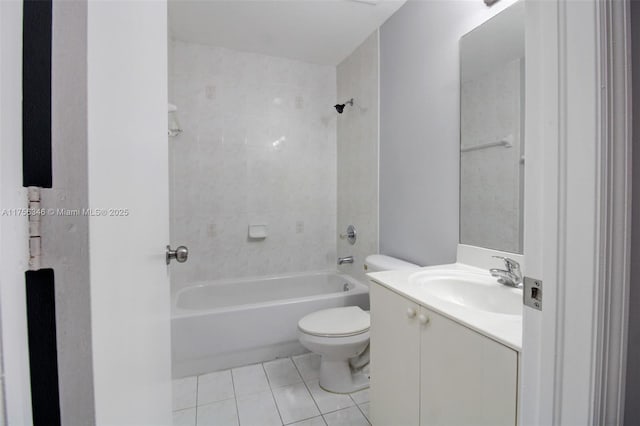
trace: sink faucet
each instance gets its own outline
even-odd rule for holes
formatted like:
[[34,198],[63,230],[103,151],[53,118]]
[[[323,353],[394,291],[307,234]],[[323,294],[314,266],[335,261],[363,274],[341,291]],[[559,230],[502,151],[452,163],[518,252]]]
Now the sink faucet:
[[505,285],[512,287],[519,287],[522,282],[522,275],[519,263],[514,260],[510,258],[499,256],[492,256],[495,258],[501,259],[504,261],[506,270],[498,269],[494,268],[490,269],[491,276],[498,278],[498,282]]
[[347,263],[351,264],[354,263],[354,259],[353,256],[349,256],[345,257],[339,257],[338,260],[338,265],[341,265]]

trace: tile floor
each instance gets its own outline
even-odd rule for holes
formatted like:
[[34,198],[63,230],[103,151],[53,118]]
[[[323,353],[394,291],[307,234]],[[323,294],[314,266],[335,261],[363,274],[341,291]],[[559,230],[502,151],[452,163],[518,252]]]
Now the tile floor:
[[294,425],[299,426],[369,426],[368,416],[369,410],[369,393],[368,389],[345,395],[335,394],[322,390],[319,385],[319,355],[310,353],[203,375],[173,380],[173,426],[225,426],[229,425],[246,426]]

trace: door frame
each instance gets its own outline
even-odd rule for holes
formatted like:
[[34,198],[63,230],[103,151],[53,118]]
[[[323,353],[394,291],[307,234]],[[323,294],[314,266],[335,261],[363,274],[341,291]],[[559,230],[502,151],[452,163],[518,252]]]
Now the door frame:
[[528,275],[543,280],[543,311],[524,308],[520,424],[621,424],[623,420],[630,256],[631,124],[629,1],[603,0],[527,0],[527,138],[526,205],[539,208],[525,208],[525,249]]
[[[28,269],[28,238],[27,218],[18,214],[12,214],[0,217],[0,301],[1,349],[0,408],[0,423],[27,425],[32,423],[31,393],[27,333],[25,273]],[[22,67],[23,1],[0,1],[0,117],[0,209],[27,208],[27,191],[22,185]]]

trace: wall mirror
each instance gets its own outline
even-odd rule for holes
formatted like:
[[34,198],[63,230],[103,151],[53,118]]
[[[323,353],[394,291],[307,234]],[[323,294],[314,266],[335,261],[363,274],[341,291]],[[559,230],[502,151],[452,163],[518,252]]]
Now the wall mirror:
[[460,46],[460,226],[460,243],[475,246],[515,253],[522,253],[523,241],[524,160],[525,50],[525,19],[524,2],[520,0],[461,38]]

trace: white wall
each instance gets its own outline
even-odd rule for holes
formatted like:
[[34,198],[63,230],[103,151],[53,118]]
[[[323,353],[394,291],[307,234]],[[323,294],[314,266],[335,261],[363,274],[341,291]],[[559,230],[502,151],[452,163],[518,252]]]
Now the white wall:
[[381,27],[380,43],[380,252],[425,265],[454,262],[458,238],[459,174],[459,41],[461,36],[511,4],[512,0],[503,0],[489,8],[481,1],[449,0],[422,1],[410,0]]
[[[301,271],[335,269],[336,255],[336,114],[332,107],[336,98],[336,67],[316,65],[288,59],[176,41],[173,46],[170,82],[173,103],[179,107],[178,116],[184,131],[180,136],[170,139],[171,207],[171,240],[173,245],[187,245],[190,250],[189,262],[172,268],[172,290],[197,281],[288,273]],[[247,237],[249,223],[268,224],[268,238],[254,242]]]
[[378,252],[378,162],[379,144],[378,131],[379,115],[378,92],[379,87],[378,38],[378,30],[373,34],[337,67],[337,98],[340,103],[354,97],[354,107],[346,106],[343,114],[338,116],[337,137],[338,148],[337,161],[337,213],[338,233],[344,234],[348,225],[355,225],[357,232],[357,240],[354,246],[346,240],[337,239],[338,257],[354,256],[354,263],[340,266],[340,270],[349,274],[364,282],[368,281],[363,267],[366,256]]
[[630,426],[640,424],[640,376],[640,109],[638,102],[640,95],[640,1],[631,1],[631,22],[632,66],[633,128],[633,160],[632,216],[631,253],[631,275],[629,300],[628,341],[626,391],[626,400],[624,417],[626,425]]

